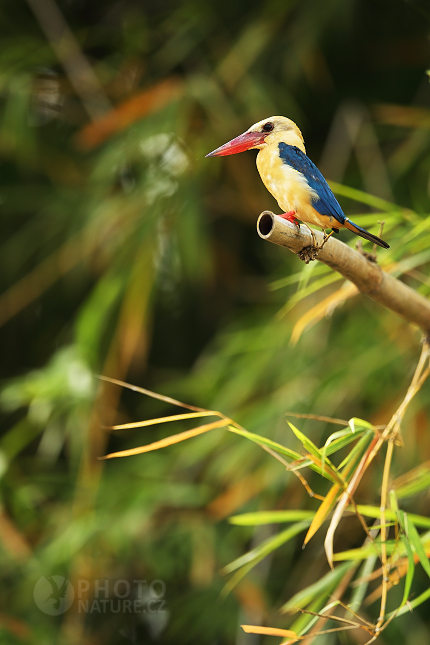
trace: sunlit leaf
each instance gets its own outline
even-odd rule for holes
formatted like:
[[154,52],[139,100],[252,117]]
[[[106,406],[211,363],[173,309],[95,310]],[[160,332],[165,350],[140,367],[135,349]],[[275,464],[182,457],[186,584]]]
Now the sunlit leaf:
[[288,420],[288,424],[296,436],[308,452],[317,457],[321,460],[322,458],[322,454],[321,452],[314,443],[299,430],[290,422]]
[[[348,445],[352,442],[358,439],[361,435],[367,431],[364,428],[360,430],[358,429],[353,431],[349,428],[336,432],[329,436],[329,437],[326,441],[322,450],[323,459],[324,461],[327,454],[332,454],[337,451]],[[341,467],[344,465],[343,461]]]
[[[358,504],[357,507],[361,515],[372,518],[376,519],[380,519],[380,508],[375,506],[366,505],[362,505]],[[407,513],[410,520],[417,526],[424,528],[430,528],[430,517],[421,516],[421,515]],[[397,517],[395,512],[388,509],[386,509],[385,513],[387,520],[395,521]],[[354,512],[354,508],[349,506],[347,510]]]
[[257,444],[266,446],[273,449],[280,454],[286,455],[288,457],[296,461],[302,459],[301,455],[271,440],[261,436],[233,426],[229,426],[228,429],[231,432],[241,435]]
[[[360,548],[339,552],[333,554],[333,561],[344,561],[349,560],[353,561],[360,560],[364,560],[375,555],[375,553],[379,559],[380,555],[380,542],[375,540],[372,544]],[[389,540],[385,542],[388,555],[389,553],[390,555],[397,546],[397,542],[393,540]]]
[[132,456],[135,455],[145,453],[163,448],[189,439],[214,429],[227,426],[229,420],[222,420],[203,425],[192,429],[160,440],[147,445],[112,453],[100,458],[105,460],[120,457]]
[[354,434],[358,429],[362,428],[363,429],[371,429],[374,427],[370,423],[364,420],[359,418],[354,417],[349,420],[349,425],[351,429],[351,430]]
[[415,551],[423,568],[430,578],[430,563],[423,546],[420,537],[409,515],[399,510],[399,520],[400,518],[404,529],[406,539],[409,540],[411,545]]
[[408,567],[405,579],[404,593],[401,605],[404,605],[409,598],[412,584],[414,576],[415,566],[413,554],[411,547],[407,538],[402,535],[401,539],[407,555],[408,563]]
[[336,502],[339,496],[343,492],[343,488],[337,484],[334,484],[326,495],[324,500],[319,507],[313,519],[310,527],[304,541],[304,545],[306,545],[327,518],[329,514]]
[[311,520],[314,515],[314,511],[296,510],[285,510],[283,511],[264,511],[251,513],[247,513],[230,517],[229,521],[231,524],[243,526],[252,526],[270,524],[288,522],[295,522],[307,519]]
[[277,636],[281,637],[296,638],[297,634],[293,631],[279,628],[266,627],[250,625],[241,625],[242,629],[247,633],[256,634]]

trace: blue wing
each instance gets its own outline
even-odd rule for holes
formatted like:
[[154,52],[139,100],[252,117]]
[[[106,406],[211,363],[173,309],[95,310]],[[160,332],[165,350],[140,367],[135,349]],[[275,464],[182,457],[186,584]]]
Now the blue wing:
[[345,222],[345,216],[341,208],[323,175],[309,158],[299,148],[280,142],[278,145],[280,157],[283,162],[304,175],[310,187],[317,193],[318,197],[312,201],[312,206],[322,215],[331,215],[342,224]]

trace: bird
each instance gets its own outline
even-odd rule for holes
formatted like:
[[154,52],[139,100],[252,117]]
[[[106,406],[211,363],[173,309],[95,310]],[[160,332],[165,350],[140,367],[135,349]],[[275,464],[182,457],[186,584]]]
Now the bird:
[[[338,233],[340,228],[346,228],[357,235],[386,249],[391,247],[385,242],[347,218],[323,175],[307,155],[302,133],[293,121],[283,116],[273,116],[257,122],[242,134],[209,153],[206,157],[226,156],[243,152],[252,149],[259,149],[256,161],[258,171],[265,186],[276,200],[283,211],[281,217],[299,226],[298,220],[322,228],[324,235],[323,245],[333,233]],[[326,229],[333,229],[330,234],[326,235]]]

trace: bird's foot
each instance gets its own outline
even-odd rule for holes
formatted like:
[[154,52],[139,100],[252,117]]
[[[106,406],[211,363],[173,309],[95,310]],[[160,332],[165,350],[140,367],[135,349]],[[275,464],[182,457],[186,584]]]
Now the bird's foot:
[[318,246],[314,245],[310,245],[301,249],[301,250],[298,254],[299,258],[307,264],[312,261],[316,259],[320,250]]
[[296,213],[295,209],[285,213],[280,214],[279,216],[284,219],[294,224],[298,227],[299,227],[299,223],[296,217]]
[[324,239],[320,245],[317,244],[314,232],[306,223],[312,236],[313,244],[303,248],[299,254],[300,259],[302,259],[305,263],[309,263],[310,261],[315,260],[319,253],[326,243],[328,239],[332,236],[334,232],[333,229],[328,235],[323,228]]
[[324,236],[323,241],[319,247],[319,250],[321,250],[324,246],[330,237],[333,235],[334,231],[333,229],[328,235],[327,235],[324,229],[323,230]]
[[305,222],[304,223],[309,230],[312,237],[312,244],[305,247],[301,249],[301,250],[298,254],[299,258],[307,264],[311,261],[315,260],[318,254],[321,247],[317,244],[314,232],[312,228]]

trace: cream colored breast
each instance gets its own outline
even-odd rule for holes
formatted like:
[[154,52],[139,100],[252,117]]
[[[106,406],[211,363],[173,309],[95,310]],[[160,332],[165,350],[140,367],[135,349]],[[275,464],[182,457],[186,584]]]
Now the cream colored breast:
[[278,144],[261,149],[257,157],[257,168],[264,184],[268,190],[275,198],[282,209],[286,212],[294,210],[305,219],[305,214],[309,209],[314,210],[311,204],[312,199],[317,197],[317,194],[312,190],[304,176],[287,164],[283,163],[279,155]]

